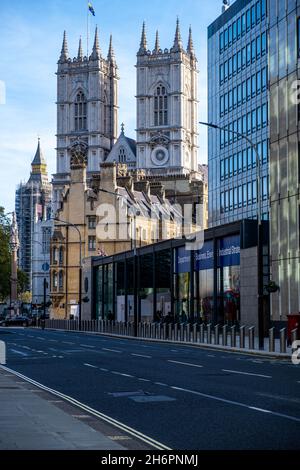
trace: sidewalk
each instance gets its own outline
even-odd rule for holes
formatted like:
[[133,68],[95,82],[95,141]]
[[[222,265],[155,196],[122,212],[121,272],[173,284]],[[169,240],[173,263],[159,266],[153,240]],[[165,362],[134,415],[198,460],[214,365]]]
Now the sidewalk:
[[32,391],[32,387],[28,389],[28,384],[21,382],[0,369],[0,450],[126,450],[122,446],[92,428],[38,395],[37,391]]

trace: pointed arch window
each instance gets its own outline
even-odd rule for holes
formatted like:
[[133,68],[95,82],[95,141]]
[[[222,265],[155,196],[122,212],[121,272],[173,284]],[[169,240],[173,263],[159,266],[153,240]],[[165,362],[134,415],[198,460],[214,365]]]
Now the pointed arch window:
[[87,102],[84,93],[81,91],[79,91],[76,97],[75,108],[75,131],[82,131],[87,129]]
[[161,84],[157,87],[155,91],[154,102],[154,125],[157,126],[163,126],[168,124],[168,96],[167,91],[165,86]]
[[119,162],[122,163],[126,163],[127,158],[125,157],[127,157],[125,148],[122,145],[119,150]]
[[59,290],[61,291],[63,290],[64,282],[64,276],[63,271],[60,271],[59,273],[58,280]]

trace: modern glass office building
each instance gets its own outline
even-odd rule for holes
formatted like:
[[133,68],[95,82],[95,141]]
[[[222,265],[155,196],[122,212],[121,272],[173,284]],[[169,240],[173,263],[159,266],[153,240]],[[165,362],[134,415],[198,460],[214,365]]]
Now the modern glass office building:
[[273,294],[271,304],[271,319],[276,322],[286,322],[288,314],[294,314],[300,312],[300,209],[299,201],[300,173],[300,90],[299,73],[300,47],[300,0],[269,0],[270,24],[270,190],[271,221],[270,225],[271,239],[271,268],[272,278],[280,288],[277,293]]
[[261,177],[260,186],[262,202],[262,217],[268,220],[269,206],[269,183],[268,172],[269,150],[269,129],[268,51],[268,15],[267,0],[237,0],[208,27],[208,121],[229,130],[225,131],[209,129],[208,155],[209,173],[209,227],[244,219],[257,217],[257,201],[258,193],[256,153],[247,141],[228,131],[233,131],[247,136],[257,147],[261,163]]
[[91,301],[89,316],[92,311],[92,319],[113,319],[119,322],[133,322],[135,306],[137,310],[137,318],[139,322],[148,322],[165,320],[181,322],[200,322],[218,324],[241,324],[257,326],[257,223],[251,219],[206,230],[204,245],[200,250],[188,251],[184,240],[171,240],[138,249],[136,254],[132,251],[105,258],[93,258],[91,290],[86,292]]

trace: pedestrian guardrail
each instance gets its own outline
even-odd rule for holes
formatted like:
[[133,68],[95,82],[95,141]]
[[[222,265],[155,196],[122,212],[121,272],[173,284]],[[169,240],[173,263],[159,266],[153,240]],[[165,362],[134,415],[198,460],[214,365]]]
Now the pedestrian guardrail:
[[[192,323],[154,323],[140,322],[137,326],[137,337],[147,339],[154,339],[164,341],[174,341],[178,342],[220,346],[250,350],[258,349],[258,342],[255,336],[255,327],[219,325]],[[46,320],[46,327],[48,329],[101,333],[127,337],[135,337],[135,326],[133,322],[120,322],[105,320],[83,320],[80,324],[75,320]],[[285,327],[280,331],[279,342],[280,353],[287,353],[287,332]],[[275,352],[275,329],[271,328],[269,332],[268,346],[266,349],[270,352]],[[292,331],[292,340],[297,341],[297,330]]]

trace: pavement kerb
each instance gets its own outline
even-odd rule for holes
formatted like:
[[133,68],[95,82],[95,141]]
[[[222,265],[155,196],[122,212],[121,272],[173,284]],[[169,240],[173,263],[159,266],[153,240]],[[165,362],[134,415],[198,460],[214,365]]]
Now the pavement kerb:
[[[69,333],[78,333],[82,334],[100,336],[139,341],[151,342],[156,343],[167,344],[171,344],[190,347],[219,351],[231,353],[237,353],[241,354],[254,356],[265,357],[275,359],[282,359],[291,360],[291,355],[287,353],[270,352],[266,351],[258,350],[252,350],[234,347],[210,344],[204,343],[184,342],[178,341],[157,339],[151,338],[145,338],[130,336],[126,336],[109,333],[104,333],[88,331],[69,330],[63,329],[48,328],[44,330],[53,331],[61,331]],[[38,328],[33,328],[36,330]]]

